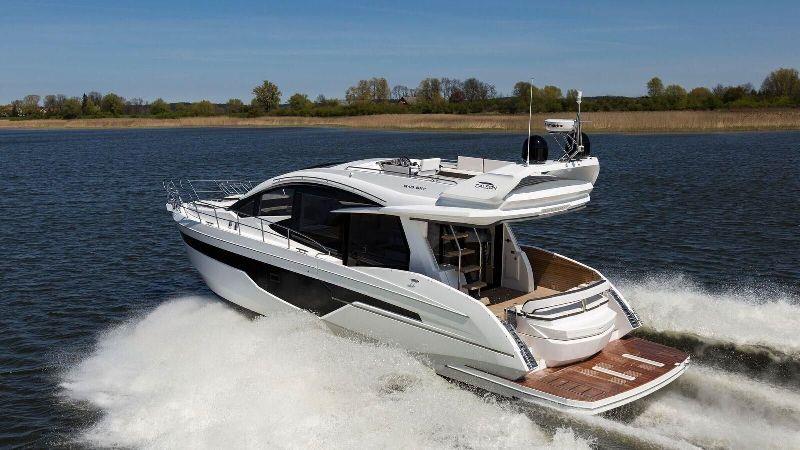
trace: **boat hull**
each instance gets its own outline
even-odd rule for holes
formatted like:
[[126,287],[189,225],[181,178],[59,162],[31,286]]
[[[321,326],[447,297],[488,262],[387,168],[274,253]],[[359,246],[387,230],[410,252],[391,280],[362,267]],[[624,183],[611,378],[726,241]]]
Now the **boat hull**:
[[[262,246],[261,250],[246,248],[236,243],[236,235],[214,236],[193,229],[179,224],[190,260],[211,290],[227,301],[255,313],[264,315],[285,311],[310,311],[320,317],[324,323],[368,337],[395,344],[410,351],[425,354],[435,367],[450,364],[464,364],[511,379],[519,378],[529,371],[520,353],[520,348],[492,314],[478,301],[426,277],[401,271],[378,270],[375,275],[364,269],[356,271],[341,264],[326,266],[323,260],[272,246]],[[304,264],[293,261],[289,257],[310,260]],[[459,310],[448,306],[464,302]],[[413,284],[407,281],[409,274],[413,279]],[[274,254],[265,252],[269,248]]]
[[[631,349],[627,353],[651,363],[634,359],[620,360],[619,343],[642,342],[647,341],[625,339],[612,341],[601,352],[585,361],[558,367],[540,369],[528,373],[515,344],[503,347],[503,339],[510,339],[504,330],[496,339],[479,339],[498,332],[502,327],[488,309],[476,301],[468,300],[479,310],[473,311],[465,308],[461,314],[440,305],[420,303],[406,309],[396,305],[396,299],[360,289],[350,273],[346,288],[336,285],[329,271],[289,261],[285,255],[263,255],[261,259],[281,258],[283,277],[294,277],[295,287],[284,291],[268,292],[257,274],[233,259],[257,257],[243,250],[247,257],[233,253],[236,244],[228,242],[226,249],[213,246],[220,239],[180,226],[189,258],[211,290],[227,301],[255,313],[263,315],[279,312],[305,310],[314,312],[335,331],[345,330],[371,338],[394,343],[413,352],[426,354],[438,374],[505,396],[556,408],[593,414],[618,407],[654,392],[678,377],[688,365],[688,357],[680,351],[661,346],[671,359],[666,361],[651,347],[646,351]],[[461,331],[444,329],[445,320],[460,323]],[[269,262],[251,260],[271,269],[277,268]],[[445,298],[431,291],[426,293],[425,298]],[[468,329],[477,329],[474,337],[463,332]],[[431,282],[431,288],[439,288],[442,284]],[[571,385],[560,386],[561,380],[567,380]],[[604,372],[596,369],[595,365],[609,369]],[[392,283],[393,289],[400,289],[399,283]],[[331,307],[330,298],[339,303]],[[418,285],[423,277],[415,275]],[[652,362],[661,364],[656,371]],[[437,310],[435,316],[425,314]]]

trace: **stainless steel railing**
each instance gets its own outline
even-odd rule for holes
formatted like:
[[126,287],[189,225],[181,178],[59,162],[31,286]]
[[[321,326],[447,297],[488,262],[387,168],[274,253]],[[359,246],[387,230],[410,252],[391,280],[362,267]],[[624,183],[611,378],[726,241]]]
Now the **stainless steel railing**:
[[411,173],[394,172],[385,170],[380,168],[353,166],[349,166],[344,170],[360,171],[372,173],[377,173],[390,176],[395,176],[413,179],[417,179],[446,184],[451,185],[457,184],[458,183],[452,180],[429,175],[422,175]]
[[[218,228],[227,231],[235,231],[241,236],[243,227],[254,230],[261,235],[262,242],[266,242],[267,235],[271,235],[286,239],[287,249],[292,249],[292,240],[299,238],[304,244],[313,247],[329,256],[333,255],[334,250],[306,235],[276,222],[256,216],[243,216],[227,208],[212,204],[207,200],[200,199],[198,194],[203,193],[205,189],[197,190],[193,188],[188,192],[189,200],[183,200],[182,189],[183,183],[167,180],[162,183],[167,195],[167,203],[171,206],[173,211],[178,209],[187,219],[196,220],[201,224]],[[247,218],[257,220],[258,226],[241,221]],[[221,224],[220,220],[229,222],[229,226],[225,229]],[[203,181],[216,182],[220,180],[193,180],[194,182]],[[299,251],[305,251],[305,249],[297,247],[295,243],[295,249]],[[186,180],[187,186],[193,186],[192,182]],[[278,232],[276,228],[284,232]]]
[[247,180],[228,180],[206,179],[196,179],[194,180],[180,180],[180,184],[186,183],[196,199],[202,199],[207,197],[216,196],[220,198],[243,195],[253,188],[254,182]]

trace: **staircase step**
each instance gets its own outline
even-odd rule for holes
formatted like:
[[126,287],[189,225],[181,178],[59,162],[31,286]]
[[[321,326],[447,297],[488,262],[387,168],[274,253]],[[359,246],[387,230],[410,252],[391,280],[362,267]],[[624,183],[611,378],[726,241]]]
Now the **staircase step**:
[[468,237],[468,233],[467,232],[463,232],[461,233],[456,233],[455,235],[449,234],[442,235],[441,237],[443,241],[451,241],[457,239],[463,239]]
[[480,266],[478,265],[469,265],[461,267],[461,271],[463,273],[467,273],[476,272],[480,270]]
[[475,290],[483,288],[487,286],[487,283],[482,281],[475,281],[477,282],[469,283],[463,286],[463,288],[465,288],[469,291]]
[[[446,257],[458,257],[459,255],[459,250],[452,250],[444,253],[445,258]],[[461,250],[461,255],[465,255],[474,254],[475,250],[467,248]]]

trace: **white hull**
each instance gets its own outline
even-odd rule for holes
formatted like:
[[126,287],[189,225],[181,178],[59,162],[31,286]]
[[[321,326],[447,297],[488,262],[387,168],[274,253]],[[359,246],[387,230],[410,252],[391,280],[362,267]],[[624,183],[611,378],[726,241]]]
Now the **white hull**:
[[512,398],[595,414],[633,401],[666,385],[685,369],[689,357],[680,351],[626,336],[641,324],[638,317],[614,286],[597,271],[574,260],[538,248],[519,245],[507,222],[561,214],[585,206],[600,168],[596,158],[585,156],[577,160],[549,161],[529,165],[462,157],[448,164],[437,158],[421,160],[367,160],[306,169],[271,179],[254,187],[250,182],[211,181],[221,189],[213,201],[200,200],[191,181],[195,201],[184,201],[175,183],[166,184],[169,200],[167,206],[179,228],[191,261],[209,287],[225,300],[259,314],[293,310],[311,311],[334,330],[345,330],[426,355],[438,373]]
[[[618,395],[594,402],[576,401],[526,387],[513,381],[528,371],[521,363],[516,371],[508,368],[509,362],[521,361],[521,355],[509,337],[498,333],[495,345],[489,346],[491,341],[479,341],[462,332],[441,325],[437,326],[419,322],[391,312],[357,302],[353,302],[319,318],[334,330],[342,329],[385,342],[389,342],[413,352],[425,354],[430,360],[438,374],[510,398],[567,411],[594,414],[609,410],[639,399],[667,385],[685,371],[688,365],[688,359],[657,379]],[[259,287],[248,274],[204,254],[187,244],[186,249],[190,260],[211,290],[224,299],[250,311],[263,315],[300,309]],[[439,309],[439,323],[454,322],[461,326],[472,317],[442,308],[428,308],[432,310]],[[385,295],[388,291],[381,287],[375,278],[361,283],[365,294],[392,300],[393,295]],[[332,272],[327,272],[327,279],[334,283],[354,285],[352,276],[338,276]],[[252,251],[251,255],[264,262],[275,263],[277,259],[286,263],[286,259]],[[295,268],[309,275],[321,275],[317,268],[295,263]],[[182,233],[212,242],[214,237],[183,228]],[[487,312],[481,315],[489,324],[488,329],[498,330],[497,319]],[[610,336],[604,336],[600,345],[601,349]],[[391,289],[397,291],[401,287],[393,283]]]

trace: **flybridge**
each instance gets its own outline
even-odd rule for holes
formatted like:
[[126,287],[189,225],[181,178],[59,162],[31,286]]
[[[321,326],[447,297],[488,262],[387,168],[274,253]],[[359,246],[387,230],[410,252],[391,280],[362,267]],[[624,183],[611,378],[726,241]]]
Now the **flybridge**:
[[380,206],[343,209],[339,212],[387,214],[423,219],[483,226],[505,221],[527,220],[562,213],[583,207],[590,199],[589,195],[599,172],[599,161],[593,156],[570,161],[551,160],[533,164],[462,156],[451,162],[438,158],[416,159],[403,158],[362,160],[325,167],[301,170],[273,179],[254,188],[252,193],[283,184],[306,182],[329,185],[373,198]]
[[271,179],[252,189],[247,195],[269,188],[292,183],[310,183],[327,185],[371,198],[380,206],[343,209],[338,212],[385,214],[448,222],[485,226],[505,221],[525,220],[562,213],[582,207],[590,201],[590,193],[599,174],[598,158],[591,156],[588,136],[581,132],[581,121],[579,112],[575,120],[547,119],[544,127],[563,152],[558,158],[548,159],[548,143],[543,137],[529,134],[522,147],[522,158],[516,162],[504,160],[459,156],[455,161],[434,157],[415,159],[406,157],[369,159],[308,168]]

